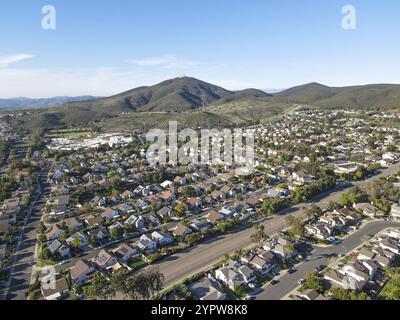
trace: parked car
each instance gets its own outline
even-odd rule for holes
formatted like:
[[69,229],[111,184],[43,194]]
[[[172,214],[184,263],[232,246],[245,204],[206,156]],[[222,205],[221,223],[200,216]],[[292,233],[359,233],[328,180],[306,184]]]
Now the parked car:
[[272,280],[270,283],[271,285],[275,285],[275,284],[279,283],[279,280],[273,279]]
[[254,290],[255,288],[256,290],[256,285],[254,283],[250,283],[249,282],[248,287]]
[[305,279],[301,278],[298,282],[299,285],[301,285],[305,283]]
[[296,272],[297,270],[294,268],[290,268],[288,271],[289,274],[292,274]]
[[316,271],[319,272],[326,268],[326,265],[321,265],[317,267],[316,266]]

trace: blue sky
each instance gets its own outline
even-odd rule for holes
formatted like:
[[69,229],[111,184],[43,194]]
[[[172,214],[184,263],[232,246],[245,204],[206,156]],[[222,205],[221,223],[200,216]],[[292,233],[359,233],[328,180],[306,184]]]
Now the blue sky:
[[[18,96],[45,97],[60,95],[109,95],[143,85],[150,85],[172,77],[185,75],[199,78],[232,89],[251,87],[266,89],[283,88],[314,81],[337,86],[372,83],[400,83],[400,51],[399,30],[400,1],[394,0],[331,0],[327,1],[315,0],[204,0],[200,1],[180,0],[117,0],[111,1],[79,0],[49,0],[45,1],[2,0],[0,14],[0,99]],[[357,10],[357,24],[355,30],[344,30],[341,26],[343,5],[352,4]],[[41,29],[42,7],[49,4],[56,8],[56,30],[45,30]]]

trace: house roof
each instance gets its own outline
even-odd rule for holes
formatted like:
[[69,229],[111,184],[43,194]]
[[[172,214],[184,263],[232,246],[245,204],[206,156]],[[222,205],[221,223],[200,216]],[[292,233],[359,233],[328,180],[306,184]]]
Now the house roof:
[[215,210],[210,210],[207,214],[207,219],[213,222],[215,222],[220,220],[224,217],[222,215]]
[[57,225],[54,225],[52,226],[47,230],[46,235],[47,238],[50,238],[59,232],[63,230]]
[[316,300],[319,295],[319,294],[316,290],[312,289],[306,289],[302,294],[302,296],[309,300]]
[[130,245],[126,243],[121,243],[117,248],[112,251],[113,253],[114,254],[120,257],[124,257],[127,254],[131,252],[134,248]]
[[110,253],[103,249],[96,255],[92,261],[100,267],[103,267],[107,265],[107,264],[113,257]]
[[226,295],[225,294],[221,286],[215,281],[211,281],[211,280],[207,278],[197,282],[190,287],[190,289],[193,293],[197,299],[204,300],[218,300],[224,297]]
[[[64,278],[63,278],[56,280],[55,284],[55,288],[48,288],[50,283],[53,281],[51,277],[47,278],[45,283],[42,283],[42,288],[41,288],[43,296],[45,297],[49,297],[53,295],[58,293],[60,294],[69,289],[68,283],[66,279]],[[48,284],[45,286],[43,285]]]
[[172,229],[170,229],[173,233],[173,234],[177,236],[181,236],[187,233],[189,229],[190,231],[192,230],[181,223],[177,223]]
[[159,195],[159,198],[164,199],[162,200],[166,201],[171,198],[174,194],[173,193],[169,191],[167,191],[163,192],[163,193]]
[[82,274],[86,274],[91,267],[89,263],[89,262],[86,261],[81,259],[79,260],[78,260],[70,270],[71,277],[74,281],[75,280],[81,276]]

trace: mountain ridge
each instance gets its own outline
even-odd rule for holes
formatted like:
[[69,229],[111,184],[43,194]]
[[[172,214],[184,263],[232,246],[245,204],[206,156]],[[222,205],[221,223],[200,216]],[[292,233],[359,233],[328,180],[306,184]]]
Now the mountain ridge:
[[260,90],[254,89],[248,89],[240,91],[230,91],[219,86],[189,77],[181,77],[167,80],[152,86],[144,86],[136,88],[105,98],[84,102],[72,102],[67,105],[71,107],[82,107],[87,108],[100,107],[108,110],[113,113],[116,111],[121,112],[143,111],[148,112],[184,112],[207,106],[218,101],[223,101],[226,99],[237,99],[249,97],[266,97],[269,95]]
[[153,86],[144,86],[126,91],[109,97],[92,100],[66,103],[58,107],[36,110],[14,125],[30,130],[37,127],[50,128],[92,125],[110,129],[124,127],[128,129],[151,126],[157,126],[170,120],[178,120],[188,127],[197,126],[223,126],[246,125],[259,122],[279,115],[298,106],[306,106],[318,108],[363,109],[380,108],[386,110],[400,110],[400,85],[394,84],[378,84],[344,87],[331,87],[315,82],[291,88],[271,95],[259,89],[248,89],[237,91],[228,90],[216,85],[193,78],[181,77],[167,80]]

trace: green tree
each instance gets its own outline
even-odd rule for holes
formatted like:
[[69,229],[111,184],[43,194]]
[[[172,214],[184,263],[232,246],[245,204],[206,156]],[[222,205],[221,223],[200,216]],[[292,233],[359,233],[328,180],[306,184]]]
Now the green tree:
[[74,239],[73,239],[71,243],[71,245],[74,249],[78,249],[80,248],[82,244],[82,240],[78,237]]
[[117,227],[113,228],[110,232],[110,236],[112,240],[118,240],[122,238],[124,234],[124,229],[121,227]]
[[324,289],[321,278],[318,275],[318,274],[311,272],[312,273],[307,273],[305,281],[305,287],[309,289],[313,289],[319,292],[323,292]]
[[96,300],[100,299],[102,300],[106,300],[110,298],[114,295],[113,289],[110,286],[107,280],[100,272],[96,272],[92,277],[90,285],[86,287],[84,287],[84,292],[87,297],[92,300]]
[[185,215],[186,210],[185,205],[182,203],[181,203],[177,205],[175,209],[176,215],[178,217],[183,217],[184,213]]

